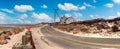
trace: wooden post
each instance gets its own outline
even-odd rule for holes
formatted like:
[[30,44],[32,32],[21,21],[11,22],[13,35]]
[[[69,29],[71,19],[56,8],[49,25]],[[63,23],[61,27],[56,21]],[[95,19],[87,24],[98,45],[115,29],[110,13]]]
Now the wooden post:
[[25,35],[26,40],[26,44],[28,44],[30,41],[30,35],[28,34]]
[[19,44],[20,45],[16,44],[18,45],[15,45],[11,48],[14,49],[22,49],[22,45]]
[[22,45],[26,45],[26,38],[24,34],[22,37]]
[[23,45],[23,49],[32,49],[32,45]]

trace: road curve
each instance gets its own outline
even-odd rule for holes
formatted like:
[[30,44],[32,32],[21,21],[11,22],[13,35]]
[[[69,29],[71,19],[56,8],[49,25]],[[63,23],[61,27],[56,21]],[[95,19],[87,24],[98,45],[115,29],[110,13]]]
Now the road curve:
[[63,33],[59,32],[55,30],[51,27],[50,26],[46,26],[42,28],[41,27],[41,32],[45,35],[45,39],[46,38],[50,41],[56,44],[61,47],[65,48],[66,49],[94,49],[107,48],[120,48],[120,39],[118,38],[95,38],[85,37],[81,37],[70,35]]

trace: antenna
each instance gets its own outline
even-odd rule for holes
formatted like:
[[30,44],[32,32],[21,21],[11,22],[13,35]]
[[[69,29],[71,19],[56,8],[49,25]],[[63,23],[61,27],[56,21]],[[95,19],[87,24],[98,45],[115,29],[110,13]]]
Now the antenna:
[[57,15],[60,19],[58,12],[57,13],[58,9],[53,9],[54,11],[54,23],[57,21],[55,20],[56,18]]

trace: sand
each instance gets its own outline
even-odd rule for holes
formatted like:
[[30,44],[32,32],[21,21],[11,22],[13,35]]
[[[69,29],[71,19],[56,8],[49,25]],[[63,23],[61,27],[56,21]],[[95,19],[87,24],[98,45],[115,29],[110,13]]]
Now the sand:
[[21,43],[22,39],[22,35],[24,35],[27,30],[25,29],[24,31],[19,33],[20,34],[17,34],[10,36],[11,40],[6,40],[9,42],[7,44],[1,45],[0,44],[0,49],[12,49],[13,45],[19,43]]

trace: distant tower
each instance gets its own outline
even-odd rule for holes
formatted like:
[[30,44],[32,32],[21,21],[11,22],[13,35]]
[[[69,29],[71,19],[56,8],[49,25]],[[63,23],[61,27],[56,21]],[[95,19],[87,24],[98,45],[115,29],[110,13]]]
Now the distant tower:
[[59,10],[57,9],[53,9],[54,11],[54,23],[57,21],[55,20],[58,15],[59,18],[59,15],[57,11]]

